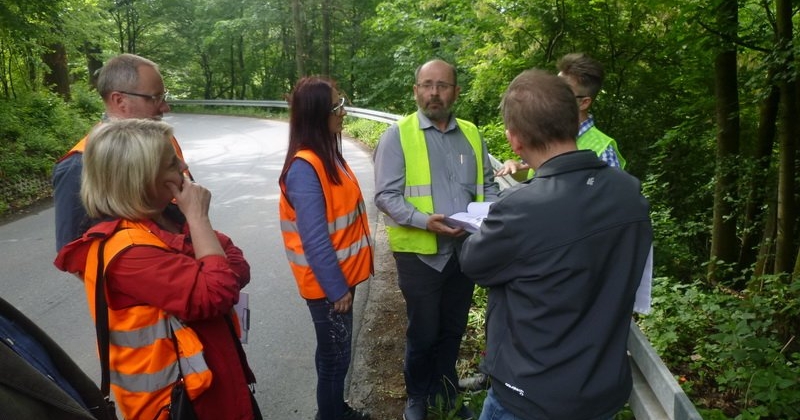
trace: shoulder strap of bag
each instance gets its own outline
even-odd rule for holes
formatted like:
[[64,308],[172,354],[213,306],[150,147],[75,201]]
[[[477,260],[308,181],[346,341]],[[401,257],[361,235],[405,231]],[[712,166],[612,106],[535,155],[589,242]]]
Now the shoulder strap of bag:
[[180,356],[178,344],[174,328],[173,330],[172,322],[168,322],[169,329],[175,352],[178,368],[179,373],[178,380],[181,381],[184,377],[180,361]]
[[255,389],[254,385],[256,381],[254,376],[251,371],[246,362],[246,356],[240,340],[236,333],[236,331],[230,314],[226,314],[224,318],[232,335],[237,351],[244,376],[249,383],[251,404],[252,406],[254,416],[254,420],[262,420],[263,418],[258,404],[255,398]]
[[99,357],[101,365],[101,391],[105,400],[110,405],[114,405],[109,396],[110,392],[109,330],[108,309],[105,291],[104,256],[105,240],[102,240],[98,247],[96,284],[95,293],[95,320]]

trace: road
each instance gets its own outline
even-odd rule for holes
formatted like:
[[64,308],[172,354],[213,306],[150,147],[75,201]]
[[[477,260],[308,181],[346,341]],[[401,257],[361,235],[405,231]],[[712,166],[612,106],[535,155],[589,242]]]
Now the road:
[[[284,161],[288,137],[288,124],[280,121],[236,117],[170,114],[164,120],[173,125],[194,178],[213,192],[211,218],[214,227],[230,236],[243,251],[251,266],[252,281],[244,290],[250,293],[251,327],[246,352],[257,379],[257,398],[265,419],[312,419],[316,410],[315,395],[316,376],[313,361],[315,342],[312,323],[304,302],[298,294],[286,260],[279,229],[277,180]],[[54,268],[52,263],[55,253],[52,204],[34,209],[26,216],[0,226],[0,294],[35,321],[59,343],[91,377],[100,379],[99,366],[96,356],[94,327],[89,316],[82,284],[75,278]],[[372,200],[373,188],[372,164],[369,152],[346,138],[343,144],[343,153],[359,179],[367,204],[368,214],[374,225],[376,213]],[[356,314],[361,313],[368,290],[360,286],[356,298]]]

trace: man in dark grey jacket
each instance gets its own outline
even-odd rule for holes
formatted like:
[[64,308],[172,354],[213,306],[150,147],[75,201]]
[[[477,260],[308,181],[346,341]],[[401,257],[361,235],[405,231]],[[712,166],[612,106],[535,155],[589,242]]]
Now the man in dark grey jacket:
[[539,70],[529,70],[517,76],[506,91],[501,106],[510,147],[535,169],[535,177],[504,193],[492,207],[479,232],[466,239],[460,258],[462,270],[479,285],[489,288],[487,332],[487,353],[481,368],[492,378],[492,387],[486,399],[481,419],[610,419],[627,401],[633,384],[625,345],[636,293],[645,270],[653,238],[647,200],[641,195],[639,180],[599,160],[594,152],[576,150],[578,108],[572,91],[563,80]]
[[50,337],[23,314],[0,297],[0,373],[0,419],[35,420],[44,419],[53,420],[112,420],[116,419],[114,409],[109,407],[98,387]]

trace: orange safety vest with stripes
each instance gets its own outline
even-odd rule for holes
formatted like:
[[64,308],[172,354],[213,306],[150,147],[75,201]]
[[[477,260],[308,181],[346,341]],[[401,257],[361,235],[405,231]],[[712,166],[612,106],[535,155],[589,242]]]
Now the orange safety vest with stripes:
[[[321,184],[325,201],[328,232],[340,266],[349,287],[357,285],[374,273],[372,241],[363,197],[355,175],[346,163],[338,167],[341,184],[336,185],[328,180],[323,163],[316,154],[309,150],[300,150],[293,159],[300,158],[310,163],[316,172]],[[327,297],[307,261],[297,225],[296,211],[288,201],[284,181],[280,181],[281,194],[279,206],[281,229],[288,260],[296,281],[301,297],[308,299],[318,299]]]
[[[183,373],[185,384],[191,399],[195,398],[211,386],[212,374],[204,359],[203,346],[195,332],[173,316],[158,308],[146,304],[118,309],[109,308],[109,351],[110,385],[123,416],[130,419],[168,419],[168,411],[161,409],[170,404],[171,390],[179,375],[178,362]],[[99,247],[103,246],[103,263],[106,269],[121,252],[133,246],[151,246],[166,249],[171,249],[144,226],[136,222],[122,221],[114,234],[109,237],[99,237],[91,244],[87,257],[84,281],[90,313],[95,316],[95,292]],[[174,331],[180,355],[178,360],[170,331]]]

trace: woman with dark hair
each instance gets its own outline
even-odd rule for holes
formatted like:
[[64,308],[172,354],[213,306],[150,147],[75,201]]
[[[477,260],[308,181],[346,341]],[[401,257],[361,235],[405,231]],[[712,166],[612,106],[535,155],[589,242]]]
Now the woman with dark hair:
[[342,155],[340,146],[345,99],[331,80],[319,77],[305,77],[297,83],[290,98],[290,130],[288,151],[279,181],[281,190],[280,205],[281,228],[288,259],[301,296],[306,300],[315,329],[317,340],[316,355],[318,420],[369,419],[368,415],[353,409],[344,400],[344,380],[350,365],[353,315],[352,306],[356,285],[368,279],[373,274],[373,250],[365,206],[358,181]]

